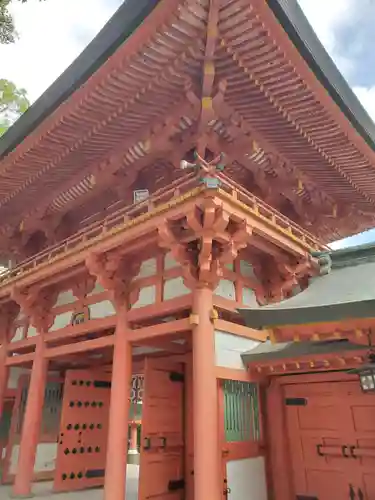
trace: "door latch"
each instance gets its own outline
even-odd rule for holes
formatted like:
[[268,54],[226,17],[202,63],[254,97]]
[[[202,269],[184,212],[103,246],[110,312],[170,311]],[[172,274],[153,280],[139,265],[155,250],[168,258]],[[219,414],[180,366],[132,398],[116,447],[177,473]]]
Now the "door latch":
[[228,499],[228,496],[231,492],[231,487],[230,489],[227,485],[227,479],[224,479],[224,487],[223,494],[226,499]]
[[231,492],[231,488],[227,487],[228,488],[225,488],[223,493],[226,498],[228,498],[228,496]]

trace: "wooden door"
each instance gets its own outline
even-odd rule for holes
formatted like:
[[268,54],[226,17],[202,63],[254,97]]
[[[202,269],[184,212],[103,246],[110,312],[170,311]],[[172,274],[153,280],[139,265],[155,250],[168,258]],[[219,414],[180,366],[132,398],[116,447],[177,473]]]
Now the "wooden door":
[[375,497],[375,483],[373,479],[375,472],[375,397],[363,394],[360,389],[358,381],[349,382],[345,381],[285,386],[285,402],[290,453],[292,462],[294,489],[297,498],[308,498],[320,500],[345,500],[349,499],[370,500]]
[[351,474],[354,475],[352,483],[358,500],[370,500],[375,499],[375,395],[369,394],[365,394],[360,390],[358,382],[354,382],[346,385],[347,389],[347,400],[351,415],[350,426],[347,432],[347,441],[349,448]]
[[184,371],[182,365],[158,359],[146,359],[144,377],[144,390],[142,414],[142,426],[139,489],[139,500],[151,499],[156,500],[183,500],[185,496],[185,467],[184,458],[185,450],[184,427]]
[[54,488],[56,492],[80,490],[86,488],[101,486],[104,482],[110,396],[111,383],[110,382],[111,374],[96,370],[71,370],[66,373],[58,447]]
[[[60,424],[62,389],[63,380],[55,375],[49,374],[47,378],[44,401],[41,427],[39,435],[39,441],[36,452],[34,467],[34,481],[43,480],[53,480],[55,469],[55,462],[57,447],[57,438]],[[3,474],[2,481],[5,483],[12,482],[17,471],[20,442],[24,415],[29,394],[29,376],[25,374],[20,376],[18,380],[15,398],[11,416],[11,420],[7,445],[3,462]]]

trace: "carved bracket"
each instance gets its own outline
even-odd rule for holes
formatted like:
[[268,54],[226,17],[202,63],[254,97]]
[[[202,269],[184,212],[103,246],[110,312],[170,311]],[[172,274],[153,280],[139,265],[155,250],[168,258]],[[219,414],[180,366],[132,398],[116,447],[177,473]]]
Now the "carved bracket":
[[28,317],[31,325],[35,327],[39,333],[45,332],[52,326],[53,318],[50,311],[56,301],[57,293],[48,289],[44,289],[37,287],[25,290],[21,290],[15,287],[11,291],[11,298],[19,305],[21,309]]
[[244,221],[236,222],[231,219],[229,213],[225,212],[220,205],[216,204],[214,199],[208,197],[202,205],[197,206],[182,219],[178,221],[167,221],[159,229],[159,243],[161,247],[171,252],[175,260],[182,266],[186,285],[191,289],[198,285],[208,286],[212,288],[216,287],[222,275],[223,267],[235,260],[239,252],[247,246],[252,233],[251,229]]
[[0,316],[1,320],[0,329],[0,346],[5,342],[6,343],[9,339],[11,328],[19,312],[19,306],[14,302],[8,302],[0,307]]
[[294,263],[282,262],[272,259],[264,266],[263,274],[263,278],[266,282],[267,296],[268,302],[277,302],[289,297],[290,297],[294,287],[300,286],[302,290],[308,286],[308,279],[312,276],[319,274],[319,263],[309,255],[304,259]]
[[90,274],[95,277],[102,286],[110,292],[111,296],[111,300],[117,310],[132,303],[136,299],[132,295],[131,282],[133,277],[139,272],[141,263],[127,260],[121,254],[103,254],[99,255],[92,252],[87,258],[85,264]]

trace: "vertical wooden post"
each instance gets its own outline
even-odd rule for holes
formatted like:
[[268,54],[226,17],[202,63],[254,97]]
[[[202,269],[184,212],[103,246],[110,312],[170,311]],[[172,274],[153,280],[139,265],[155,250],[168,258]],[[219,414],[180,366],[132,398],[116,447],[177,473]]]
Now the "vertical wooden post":
[[0,421],[2,416],[5,399],[8,383],[9,374],[9,370],[6,365],[7,355],[7,345],[5,341],[0,347]]
[[43,334],[39,333],[37,339],[27,399],[21,434],[21,438],[18,463],[13,490],[13,497],[30,497],[34,470],[35,457],[41,429],[44,399],[47,375],[48,362],[44,355],[44,343]]
[[[282,388],[275,379],[267,389],[267,428],[269,435],[269,441],[270,445],[269,454],[269,459],[272,473],[270,488],[273,493],[277,492],[277,498],[281,500],[287,500],[294,497],[292,489],[291,470],[288,442],[286,431],[285,407]],[[276,414],[278,418],[274,418]]]
[[116,325],[113,359],[111,393],[109,423],[107,454],[105,478],[104,495],[105,500],[123,500],[126,495],[126,475],[127,459],[128,437],[128,424],[130,403],[129,402],[132,365],[132,355],[131,346],[128,340],[128,334],[127,309],[123,306],[118,312],[117,327]]
[[217,383],[215,367],[215,336],[214,327],[210,317],[213,309],[213,292],[209,287],[198,287],[194,291],[193,312],[196,316],[197,323],[193,328],[193,395],[194,429],[194,500],[220,500],[222,496],[218,456],[220,452],[219,443],[218,408]]

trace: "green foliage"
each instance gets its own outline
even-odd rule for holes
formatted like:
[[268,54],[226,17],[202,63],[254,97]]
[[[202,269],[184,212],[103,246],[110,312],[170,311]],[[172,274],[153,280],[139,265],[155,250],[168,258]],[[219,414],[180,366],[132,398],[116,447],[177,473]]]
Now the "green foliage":
[[[15,28],[13,19],[9,11],[9,6],[12,0],[0,0],[0,44],[7,44],[12,43],[16,40],[17,34]],[[28,0],[17,0],[25,4]]]
[[15,30],[12,16],[11,15],[8,10],[9,5],[11,0],[0,0],[0,44],[6,44],[14,42],[15,38]]
[[18,89],[15,84],[5,79],[0,79],[0,136],[4,134],[9,127],[20,115],[26,111],[29,106],[29,102],[26,95],[26,91],[23,89]]

